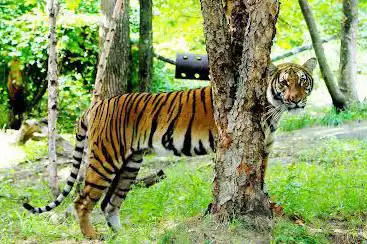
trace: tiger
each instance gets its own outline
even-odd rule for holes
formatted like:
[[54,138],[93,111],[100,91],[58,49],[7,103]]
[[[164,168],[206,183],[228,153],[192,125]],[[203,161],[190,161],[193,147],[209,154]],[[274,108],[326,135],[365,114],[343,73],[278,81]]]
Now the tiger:
[[[33,207],[27,202],[23,206],[32,213],[37,214],[52,210],[59,205],[68,196],[77,178],[83,159],[83,154],[87,162],[86,174],[83,188],[74,201],[74,208],[79,221],[80,228],[85,237],[93,239],[99,236],[91,224],[89,218],[94,207],[105,192],[101,205],[108,226],[114,231],[119,231],[121,227],[119,212],[120,207],[136,178],[143,161],[144,154],[148,151],[167,152],[177,156],[188,156],[203,155],[214,152],[216,147],[216,138],[218,133],[213,114],[213,98],[211,86],[202,88],[164,93],[130,93],[99,101],[88,109],[78,121],[76,128],[76,142],[73,157],[72,169],[62,193],[51,203],[41,208]],[[313,89],[313,82],[312,73],[317,63],[315,58],[311,58],[302,65],[291,63],[270,66],[266,94],[268,104],[263,126],[267,151],[269,151],[274,140],[272,136],[277,129],[281,115],[285,110],[294,111],[305,108],[307,98]]]

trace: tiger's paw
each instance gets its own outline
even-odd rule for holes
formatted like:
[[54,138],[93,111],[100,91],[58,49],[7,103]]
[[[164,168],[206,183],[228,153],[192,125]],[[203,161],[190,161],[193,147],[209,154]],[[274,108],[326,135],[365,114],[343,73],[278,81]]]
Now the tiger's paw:
[[90,240],[104,240],[104,236],[101,234],[94,231],[95,232],[86,233],[84,234],[85,238],[89,239]]
[[81,230],[83,231],[82,232],[85,238],[92,240],[102,240],[104,239],[102,234],[97,233],[94,229],[95,228],[85,228]]
[[119,232],[122,228],[122,227],[119,216],[117,215],[109,215],[111,216],[107,216],[107,223],[110,228],[115,232]]
[[269,199],[270,207],[270,208],[273,214],[273,216],[282,216],[284,215],[284,211],[282,206],[277,204],[278,203],[273,202],[270,200]]

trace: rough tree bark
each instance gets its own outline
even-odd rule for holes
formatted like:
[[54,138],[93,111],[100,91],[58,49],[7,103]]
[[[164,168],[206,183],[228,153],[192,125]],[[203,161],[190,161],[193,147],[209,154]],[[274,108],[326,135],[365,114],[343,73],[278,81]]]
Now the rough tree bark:
[[[108,31],[110,25],[116,24],[116,27],[110,41],[112,41],[110,53],[106,55],[107,60],[105,73],[102,79],[102,97],[106,98],[122,94],[128,91],[128,82],[130,82],[131,62],[130,40],[129,35],[129,0],[101,0],[101,8],[102,22],[100,28],[100,47],[104,47],[106,34]],[[122,1],[121,14],[118,10],[119,15],[116,15],[116,21],[113,20],[114,8],[120,4]]]
[[338,110],[343,110],[346,106],[346,100],[344,96],[341,92],[334,79],[334,77],[327,62],[319,32],[313,15],[307,0],[299,0],[299,4],[310,33],[313,45],[322,75],[328,90],[331,96],[333,104]]
[[[111,90],[111,94],[107,94],[108,90],[109,84],[105,84],[107,79],[105,75],[107,66],[109,61],[109,56],[112,44],[115,40],[115,34],[119,19],[121,21],[121,10],[123,10],[123,4],[125,0],[117,0],[115,4],[114,1],[105,0],[101,2],[101,7],[103,20],[100,27],[100,31],[99,35],[100,39],[100,49],[101,51],[99,59],[96,78],[95,85],[93,93],[92,103],[94,103],[101,99],[105,97],[113,96],[113,92]],[[116,79],[109,81],[115,85],[118,90],[118,85]],[[104,92],[102,92],[102,87],[104,87]],[[110,70],[113,66],[109,65]]]
[[48,53],[49,51],[48,66],[48,145],[49,167],[49,183],[53,194],[56,196],[59,194],[58,183],[57,171],[56,156],[56,132],[57,110],[58,85],[57,68],[57,51],[56,47],[57,43],[56,34],[56,21],[59,8],[58,1],[56,0],[47,0],[47,6],[49,17],[49,46]]
[[153,62],[153,43],[152,20],[152,0],[140,0],[140,27],[139,34],[140,32],[139,45],[139,77],[138,82],[139,91],[150,91],[151,87],[152,78]]
[[271,46],[275,33],[275,29],[279,8],[279,2],[275,0],[227,0],[222,4],[223,0],[201,0],[202,9],[204,20],[204,30],[209,61],[213,95],[215,120],[218,127],[217,149],[215,161],[214,200],[211,211],[214,215],[223,220],[229,217],[242,215],[271,216],[268,197],[263,190],[263,175],[266,162],[266,155],[264,143],[264,134],[261,128],[261,119],[265,112],[267,80]]
[[358,3],[358,0],[343,0],[343,16],[341,22],[341,40],[340,53],[339,76],[339,86],[341,91],[344,95],[348,103],[358,101],[358,97],[356,87],[356,54],[357,50],[356,45],[356,36],[358,20],[358,11],[357,7]]

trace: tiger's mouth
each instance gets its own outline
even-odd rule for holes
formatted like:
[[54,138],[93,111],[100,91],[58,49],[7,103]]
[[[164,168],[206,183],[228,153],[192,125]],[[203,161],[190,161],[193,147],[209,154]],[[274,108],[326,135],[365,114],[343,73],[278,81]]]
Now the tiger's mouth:
[[291,111],[297,109],[302,109],[300,110],[304,109],[306,104],[302,102],[297,102],[299,103],[293,102],[291,103],[284,103],[286,106],[288,111]]
[[285,106],[288,112],[292,114],[299,114],[304,112],[304,109],[306,105],[304,102],[300,102],[296,103],[297,102],[293,102],[291,103],[287,103],[289,104],[284,103]]

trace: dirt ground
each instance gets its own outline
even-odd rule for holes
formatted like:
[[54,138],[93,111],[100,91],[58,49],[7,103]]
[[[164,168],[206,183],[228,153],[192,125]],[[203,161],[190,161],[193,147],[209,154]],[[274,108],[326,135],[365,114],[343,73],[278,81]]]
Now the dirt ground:
[[270,163],[276,161],[282,161],[283,163],[287,163],[291,161],[292,157],[296,155],[298,151],[305,149],[305,144],[309,147],[319,141],[330,138],[343,139],[343,138],[356,139],[362,139],[367,138],[367,121],[355,121],[348,123],[344,124],[338,127],[314,127],[306,128],[289,132],[278,133],[276,137],[276,141],[274,145],[273,150],[271,157]]
[[[357,139],[367,138],[367,121],[352,121],[354,122],[347,123],[338,127],[316,127],[306,128],[290,132],[281,132],[277,133],[276,140],[273,149],[272,157],[270,162],[277,160],[285,163],[289,162],[296,153],[297,152],[304,148],[305,145],[312,145],[314,142],[329,138],[359,138]],[[25,155],[22,149],[13,144],[15,136],[14,132],[7,133],[9,132],[0,131],[0,169],[10,168],[25,160]],[[202,162],[206,160],[210,163],[212,156],[210,155],[200,157],[200,160],[195,160],[195,158],[180,158],[168,156],[166,157],[158,157],[150,156],[145,159],[146,164],[151,169],[165,167],[179,160],[199,161]]]

